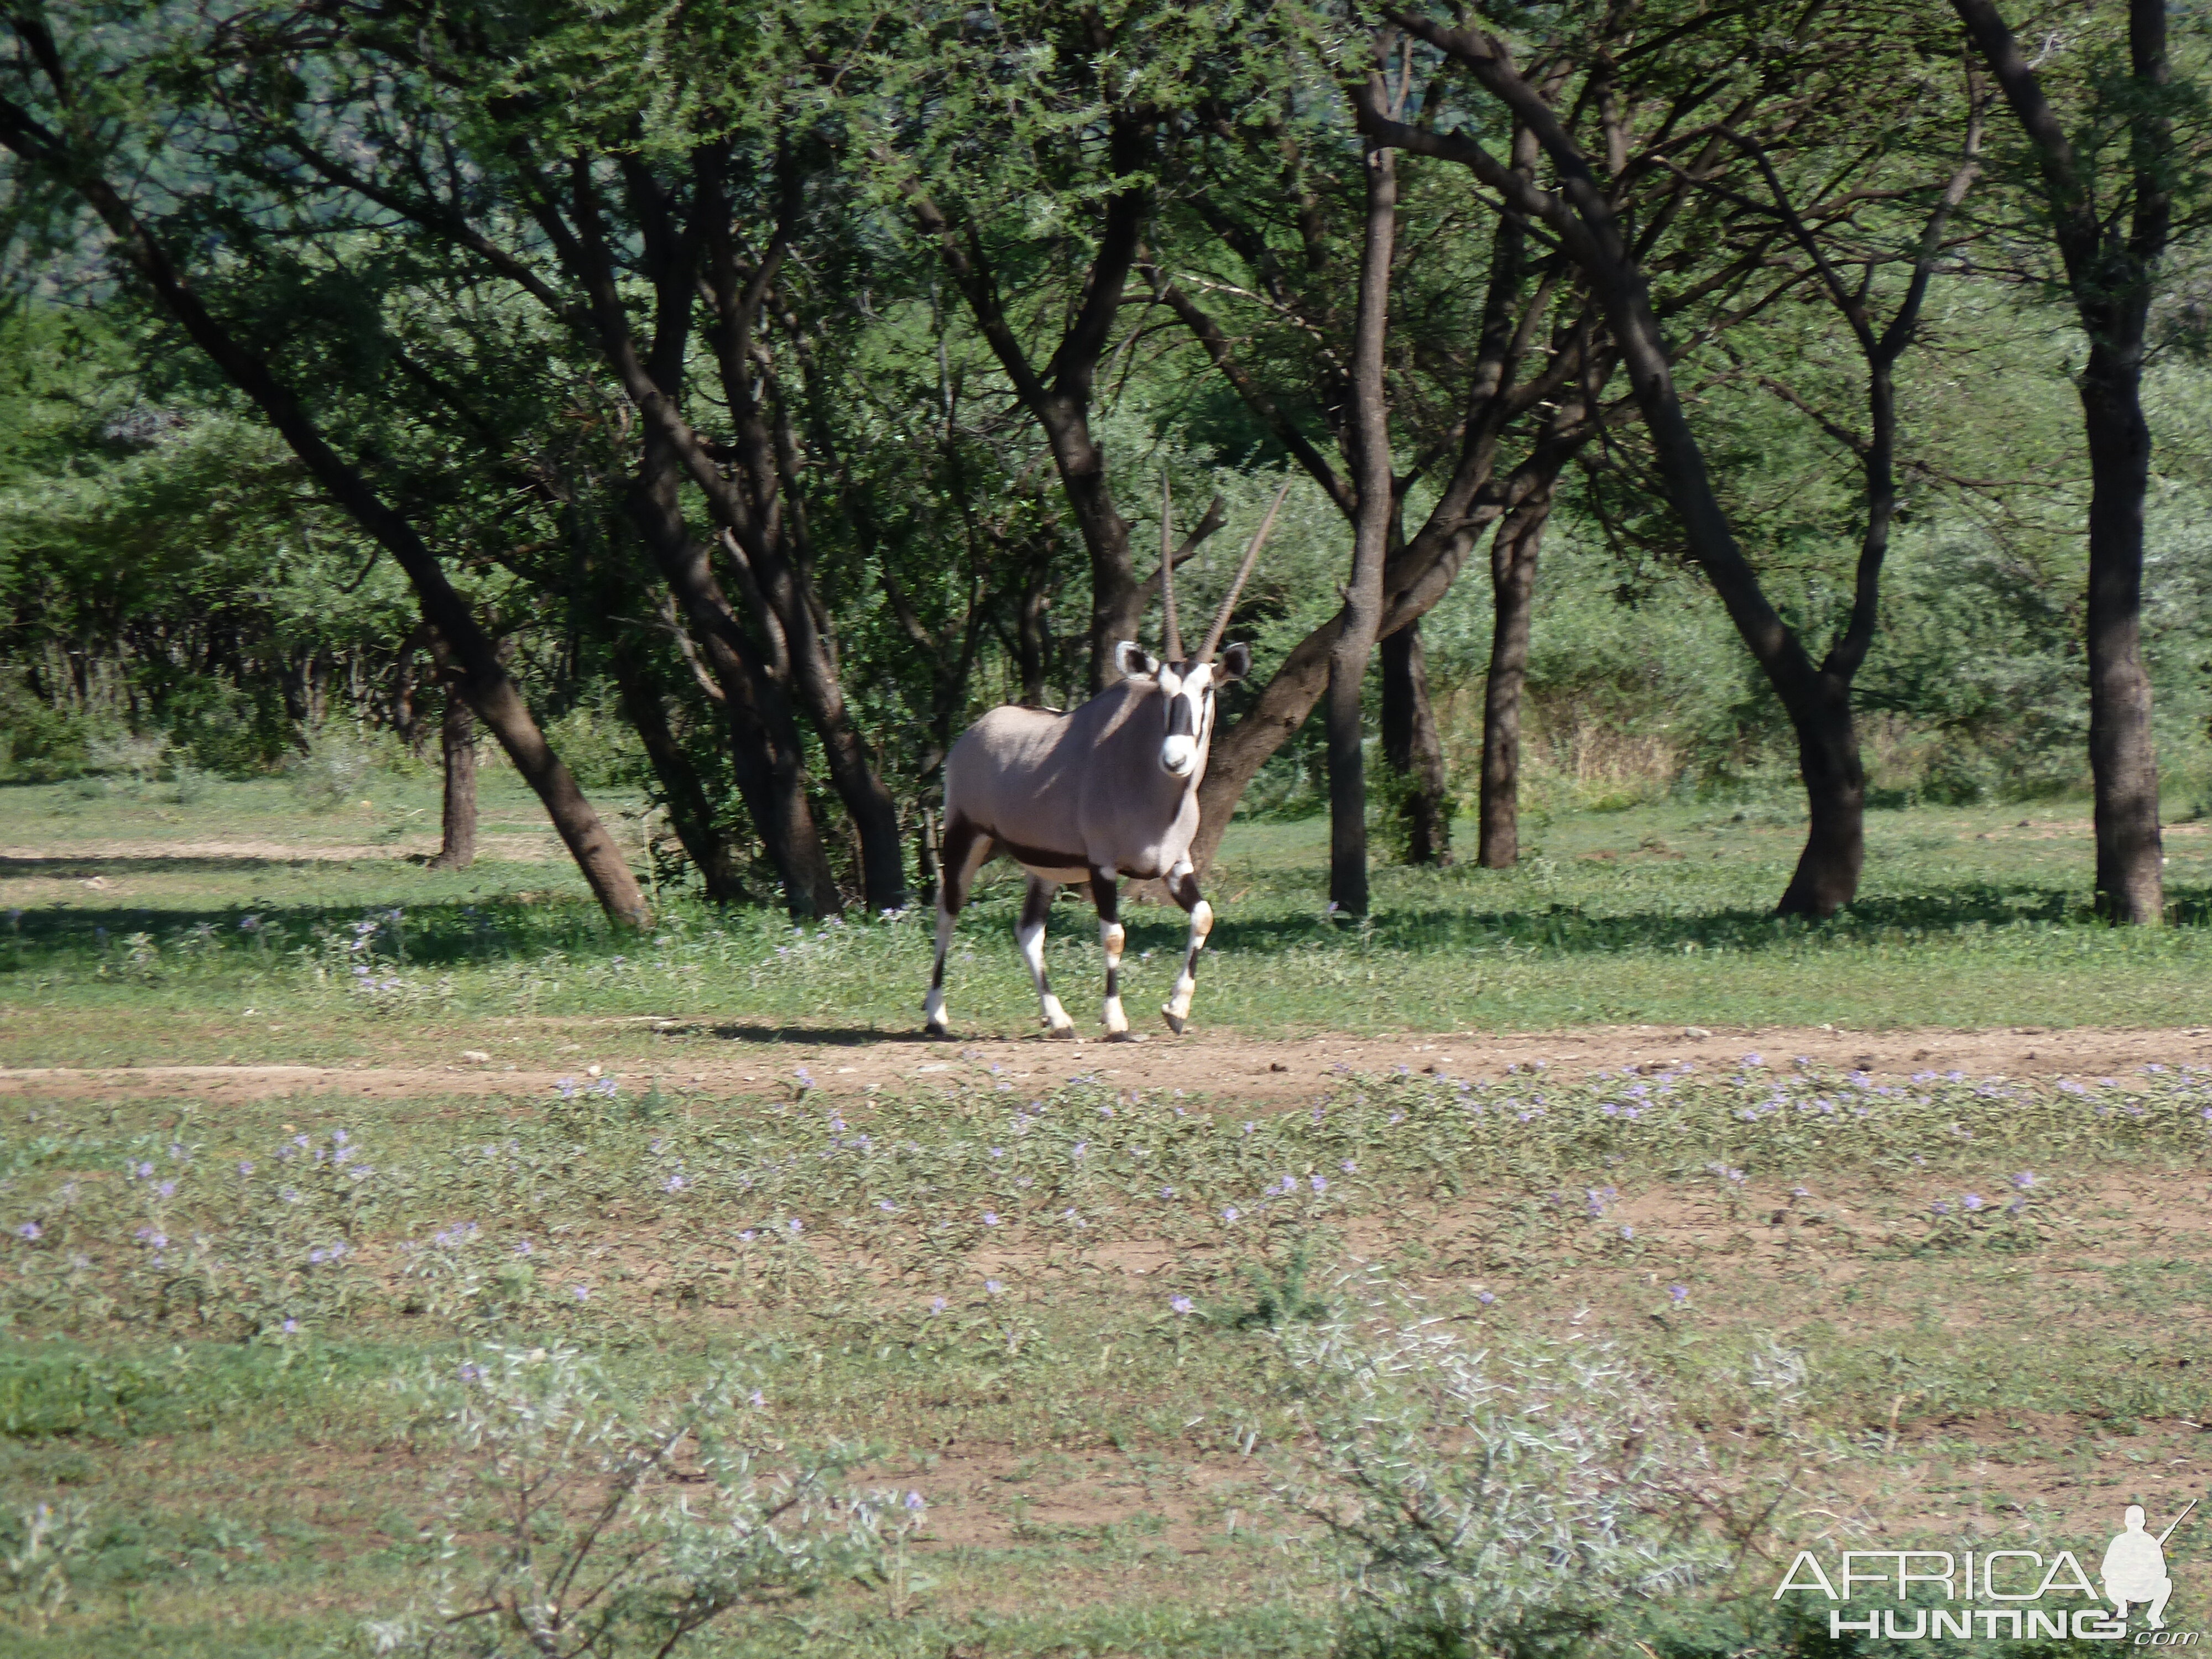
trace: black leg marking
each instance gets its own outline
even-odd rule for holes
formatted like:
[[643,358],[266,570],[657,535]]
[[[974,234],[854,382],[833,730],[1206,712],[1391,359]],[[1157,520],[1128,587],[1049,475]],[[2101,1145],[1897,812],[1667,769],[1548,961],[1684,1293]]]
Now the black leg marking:
[[1091,872],[1090,884],[1093,902],[1100,921],[1106,924],[1118,921],[1118,882],[1114,872],[1093,867]]
[[1091,890],[1101,927],[1101,943],[1105,959],[1103,1020],[1110,1040],[1121,1040],[1127,1036],[1127,1022],[1119,1002],[1119,963],[1125,936],[1118,919],[1118,882],[1115,870],[1094,866],[1091,870]]
[[950,1034],[943,1015],[945,969],[955,921],[966,900],[975,873],[992,852],[992,842],[965,818],[951,817],[945,823],[940,850],[939,887],[934,960],[928,994],[925,1000],[926,1030],[930,1036],[943,1036]]
[[1198,962],[1212,925],[1212,910],[1204,900],[1194,872],[1187,868],[1171,872],[1165,882],[1171,896],[1192,918],[1192,926],[1185,958],[1169,1002],[1162,1007],[1163,1015],[1172,1031],[1180,1036],[1186,1028]]
[[1053,884],[1032,877],[1028,883],[1018,926],[1023,929],[1044,926],[1053,901],[1054,889]]
[[1073,1037],[1073,1026],[1050,989],[1045,963],[1048,921],[1058,884],[1033,875],[1029,876],[1023,908],[1016,930],[1018,945],[1031,971],[1042,1016],[1053,1036]]

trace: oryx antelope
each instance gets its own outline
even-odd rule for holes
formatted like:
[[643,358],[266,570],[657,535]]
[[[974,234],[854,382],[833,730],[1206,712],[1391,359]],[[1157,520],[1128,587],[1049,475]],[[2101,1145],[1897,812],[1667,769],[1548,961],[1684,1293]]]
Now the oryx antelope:
[[1087,881],[1097,914],[1105,964],[1103,1025],[1110,1039],[1129,1030],[1118,989],[1125,933],[1118,920],[1118,878],[1162,878],[1190,921],[1185,957],[1163,1015],[1176,1034],[1186,1029],[1198,960],[1214,921],[1188,854],[1199,825],[1198,789],[1206,772],[1216,713],[1216,689],[1249,672],[1250,647],[1239,642],[1216,654],[1233,608],[1288,491],[1285,483],[1248,545],[1226,598],[1198,652],[1186,659],[1176,617],[1170,506],[1163,489],[1161,576],[1167,661],[1156,660],[1131,641],[1115,649],[1121,680],[1070,713],[1004,705],[988,713],[959,738],[947,756],[934,965],[924,1010],[930,1035],[946,1035],[944,969],[957,919],[980,867],[1003,851],[1027,871],[1027,891],[1015,933],[1052,1036],[1073,1037],[1075,1025],[1048,984],[1044,950],[1047,918],[1059,884]]

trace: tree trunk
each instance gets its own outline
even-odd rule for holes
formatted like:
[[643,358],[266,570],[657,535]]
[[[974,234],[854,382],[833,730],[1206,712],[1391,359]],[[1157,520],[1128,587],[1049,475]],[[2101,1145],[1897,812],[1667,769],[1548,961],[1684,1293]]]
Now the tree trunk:
[[919,880],[918,903],[925,908],[933,907],[937,902],[940,876],[939,860],[939,840],[936,814],[925,805],[920,811],[916,830],[916,860]]
[[644,927],[651,915],[625,857],[604,827],[574,776],[544,740],[516,685],[494,659],[489,665],[465,662],[463,684],[469,704],[545,806],[549,817],[611,918],[623,925]]
[[419,623],[402,641],[398,653],[391,719],[394,732],[410,750],[419,750],[422,738],[418,698],[420,685],[415,669],[417,655],[430,648],[433,638],[427,625]]
[[1552,502],[1548,485],[1500,524],[1492,541],[1493,635],[1486,684],[1478,860],[1482,868],[1511,869],[1518,860],[1518,786],[1522,705],[1528,658],[1534,587],[1542,536]]
[[1050,646],[1049,600],[1049,560],[1039,559],[1022,589],[1017,609],[1015,640],[1017,665],[1022,684],[1022,702],[1033,708],[1048,707],[1047,682]]
[[[928,198],[916,193],[911,203],[923,230],[939,242],[947,269],[968,301],[984,338],[1006,371],[1018,397],[1045,433],[1065,495],[1089,555],[1091,584],[1089,686],[1093,696],[1113,681],[1116,642],[1137,638],[1146,596],[1132,565],[1128,524],[1114,506],[1103,454],[1091,428],[1091,406],[1097,370],[1104,357],[1151,205],[1150,185],[1139,183],[1107,196],[1083,295],[1054,351],[1041,369],[1033,364],[1006,314],[997,281],[972,224],[956,228]],[[1111,167],[1123,179],[1144,174],[1154,157],[1154,112],[1115,106],[1105,114],[1107,148]]]
[[1407,836],[1407,860],[1414,866],[1449,863],[1450,817],[1447,775],[1442,741],[1429,692],[1419,619],[1382,639],[1380,647],[1382,676],[1382,744],[1386,762],[1406,781],[1401,808]]
[[1089,695],[1096,695],[1115,679],[1115,650],[1120,641],[1139,639],[1146,596],[1136,574],[1130,549],[1130,526],[1114,505],[1105,474],[1105,459],[1090,428],[1087,407],[1067,398],[1054,398],[1041,411],[1067,500],[1090,556],[1092,594],[1089,625]]
[[2146,496],[2152,441],[2140,401],[2140,339],[2130,357],[2095,346],[2081,387],[2092,470],[2086,633],[2090,708],[2089,750],[2094,790],[2095,887],[2099,913],[2116,923],[2160,926],[2164,909],[2158,774],[2152,726],[2152,689],[2141,655],[2140,622]]
[[2128,0],[2130,85],[2098,115],[2123,114],[2129,134],[2130,192],[2121,193],[2115,175],[2093,178],[1992,0],[1952,0],[1971,40],[1990,68],[2039,160],[2049,229],[2060,252],[2091,352],[2080,383],[2092,476],[2086,633],[2091,719],[2089,749],[2094,789],[2095,887],[2100,914],[2118,923],[2156,927],[2163,921],[2163,863],[2149,684],[2140,655],[2144,505],[2152,442],[2141,404],[2140,380],[2155,270],[2171,233],[2173,158],[2166,0]]
[[1371,641],[1364,651],[1340,634],[1340,650],[1332,655],[1324,707],[1330,823],[1329,894],[1333,907],[1343,915],[1364,915],[1369,908],[1362,705],[1362,684],[1366,661],[1372,650]]
[[1217,731],[1199,793],[1200,826],[1189,854],[1200,873],[1209,871],[1238,800],[1266,763],[1306,721],[1327,687],[1331,651],[1342,621],[1340,614],[1300,641],[1260,691],[1256,702],[1226,731]]
[[630,515],[695,635],[721,691],[738,787],[783,888],[787,909],[796,921],[838,912],[842,901],[808,802],[803,752],[787,702],[742,629],[714,575],[707,551],[684,521],[678,488],[679,462],[667,437],[650,426],[628,505]]
[[[1351,372],[1351,458],[1358,501],[1351,573],[1345,589],[1342,623],[1330,647],[1325,708],[1331,821],[1329,897],[1339,912],[1364,916],[1369,908],[1362,690],[1382,618],[1384,569],[1395,520],[1395,485],[1389,439],[1384,361],[1398,191],[1394,149],[1370,143],[1364,149],[1365,217]],[[1376,58],[1386,64],[1395,31],[1385,31],[1376,41]],[[1380,89],[1383,77],[1379,70],[1369,72],[1370,88]]]
[[477,768],[476,720],[467,702],[456,686],[447,686],[441,732],[443,772],[442,841],[441,850],[426,866],[432,869],[459,870],[469,868],[475,860],[477,823]]
[[1822,671],[1815,674],[1790,715],[1798,742],[1802,775],[1808,797],[1809,823],[1807,843],[1776,913],[1825,918],[1834,915],[1854,899],[1862,874],[1864,859],[1863,819],[1866,780],[1856,734],[1850,679]]
[[80,157],[54,157],[27,149],[21,131],[9,129],[0,138],[77,191],[113,233],[118,252],[222,374],[257,405],[312,477],[401,567],[415,592],[422,619],[448,643],[469,703],[532,787],[610,921],[617,927],[644,927],[651,915],[624,858],[573,776],[546,741],[465,598],[452,586],[441,563],[407,519],[383,498],[362,471],[336,453],[291,388],[209,312],[163,247],[107,180]]
[[706,896],[711,902],[726,905],[744,902],[747,896],[735,840],[720,826],[705,787],[670,723],[662,693],[653,682],[635,638],[618,640],[611,659],[627,720],[639,736],[661,787],[662,801],[678,839],[700,876]]

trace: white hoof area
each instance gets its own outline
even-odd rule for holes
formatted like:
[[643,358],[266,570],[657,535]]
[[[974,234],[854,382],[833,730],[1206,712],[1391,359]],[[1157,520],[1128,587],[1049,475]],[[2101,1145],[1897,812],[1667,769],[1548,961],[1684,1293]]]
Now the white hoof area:
[[1067,1024],[1048,1026],[1046,1034],[1048,1038],[1056,1040],[1074,1038],[1076,1035],[1075,1028],[1072,1022]]

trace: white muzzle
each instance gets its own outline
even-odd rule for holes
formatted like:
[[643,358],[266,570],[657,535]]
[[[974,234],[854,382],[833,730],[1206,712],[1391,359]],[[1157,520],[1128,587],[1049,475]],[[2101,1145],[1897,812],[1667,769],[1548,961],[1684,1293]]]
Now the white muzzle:
[[1164,738],[1161,753],[1161,765],[1170,775],[1180,778],[1189,776],[1194,771],[1198,753],[1198,744],[1195,737],[1175,735]]

